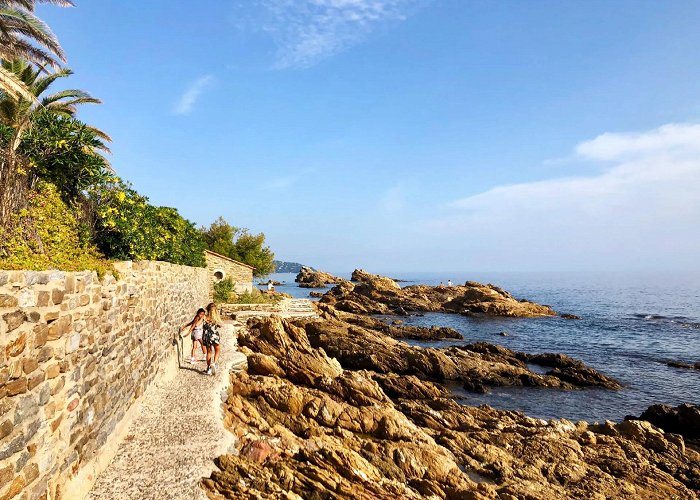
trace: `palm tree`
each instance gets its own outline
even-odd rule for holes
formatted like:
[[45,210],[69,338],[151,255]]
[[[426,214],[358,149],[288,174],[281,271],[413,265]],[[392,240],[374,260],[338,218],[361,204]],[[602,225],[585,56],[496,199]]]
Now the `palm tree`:
[[[2,196],[0,202],[0,227],[7,221],[12,209],[10,197],[16,178],[18,162],[17,150],[25,133],[32,127],[33,122],[45,113],[72,118],[76,113],[78,104],[102,102],[82,90],[72,89],[63,90],[49,95],[44,95],[50,86],[58,79],[70,76],[73,72],[69,69],[63,68],[54,73],[46,74],[41,67],[35,67],[25,60],[17,59],[11,61],[2,61],[0,65],[1,69],[10,74],[27,89],[28,98],[21,96],[16,97],[4,92],[0,92],[0,122],[11,130],[0,163],[0,192]],[[99,138],[109,141],[109,135],[93,127],[88,129]]]
[[[14,130],[7,146],[7,153],[13,155],[19,146],[22,136],[32,124],[34,118],[40,113],[46,112],[65,117],[74,117],[77,110],[76,105],[90,103],[100,104],[100,100],[91,96],[85,91],[74,89],[67,89],[47,96],[43,95],[55,81],[73,74],[72,70],[63,68],[54,73],[45,74],[42,67],[36,68],[23,59],[16,59],[12,61],[2,61],[1,66],[4,70],[14,75],[16,79],[26,87],[31,96],[29,100],[22,97],[14,98],[10,96],[0,97],[0,122]],[[92,128],[100,138],[110,140],[107,135],[97,129]]]
[[[64,7],[73,6],[72,0],[0,0],[0,59],[11,60],[22,58],[45,67],[58,67],[58,59],[65,62],[65,56],[57,39],[48,26],[34,15],[35,3],[48,3]],[[14,97],[22,97],[26,99],[31,96],[12,73],[0,67],[0,90]]]

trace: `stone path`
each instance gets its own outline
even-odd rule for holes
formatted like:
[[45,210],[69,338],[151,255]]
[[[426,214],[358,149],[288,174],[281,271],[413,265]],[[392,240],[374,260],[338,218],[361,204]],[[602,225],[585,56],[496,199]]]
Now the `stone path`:
[[[213,458],[232,451],[235,444],[235,437],[224,428],[221,405],[229,379],[229,370],[244,368],[246,361],[245,355],[237,351],[236,331],[240,323],[229,322],[228,332],[222,336],[222,351],[217,374],[209,377],[201,373],[207,363],[183,364],[172,379],[153,383],[142,397],[126,436],[109,465],[99,476],[86,498],[91,500],[138,499],[198,500],[207,498],[199,484],[201,477],[209,476],[214,467]],[[189,359],[191,343],[187,337],[184,341],[184,360]]]

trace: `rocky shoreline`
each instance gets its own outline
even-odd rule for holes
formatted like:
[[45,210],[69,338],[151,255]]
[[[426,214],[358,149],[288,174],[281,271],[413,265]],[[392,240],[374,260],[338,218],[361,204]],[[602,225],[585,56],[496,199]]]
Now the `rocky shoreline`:
[[[576,361],[560,355],[526,355],[488,344],[474,344],[455,351],[409,347],[379,330],[346,322],[322,309],[320,320],[252,319],[238,340],[242,350],[248,357],[249,373],[233,377],[225,406],[226,426],[240,438],[236,453],[220,457],[216,462],[219,469],[202,483],[211,494],[231,498],[354,498],[538,499],[581,498],[697,498],[700,491],[700,452],[680,434],[689,430],[681,423],[700,413],[698,407],[685,408],[669,433],[643,419],[601,424],[535,419],[518,412],[459,405],[439,382],[457,376],[487,385],[527,381],[549,387],[579,387],[582,382],[600,384],[612,380]],[[531,375],[521,362],[549,364],[560,374]],[[591,380],[563,375],[569,367],[591,376]],[[673,412],[662,412],[672,422]]]
[[[516,299],[497,286],[468,282],[464,286],[430,287],[419,285],[402,288],[393,280],[356,270],[351,281],[342,280],[316,303],[319,318],[286,320],[276,317],[251,319],[238,341],[248,360],[248,372],[233,377],[225,407],[225,424],[240,440],[234,453],[217,458],[218,470],[202,483],[213,497],[257,499],[384,499],[407,498],[470,499],[650,498],[696,499],[700,493],[700,407],[687,405],[675,408],[653,406],[639,417],[630,416],[623,422],[593,423],[535,419],[518,412],[460,405],[444,384],[457,382],[470,392],[484,393],[495,387],[537,387],[548,390],[622,389],[621,383],[563,354],[518,352],[485,341],[443,348],[411,346],[402,340],[462,339],[460,333],[450,328],[404,326],[399,320],[388,321],[372,314],[416,314],[432,311],[466,314],[530,317],[557,315],[550,307]],[[304,282],[317,284],[335,278],[309,273]]]

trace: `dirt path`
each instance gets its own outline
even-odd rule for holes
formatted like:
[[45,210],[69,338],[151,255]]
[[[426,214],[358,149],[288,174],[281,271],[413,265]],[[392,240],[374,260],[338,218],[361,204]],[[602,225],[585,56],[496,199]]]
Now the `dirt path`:
[[[124,440],[119,446],[116,455],[105,470],[100,474],[86,498],[91,500],[102,499],[153,499],[184,500],[208,498],[198,484],[201,478],[209,475],[214,468],[212,459],[227,452],[235,445],[235,437],[224,428],[221,406],[222,398],[229,380],[228,374],[231,369],[239,369],[245,366],[245,356],[237,350],[236,325],[232,323],[227,334],[222,335],[222,352],[216,376],[207,376],[202,373],[207,363],[201,362],[191,365],[187,362],[181,365],[174,378],[154,383],[142,397]],[[184,359],[189,359],[191,343],[189,339],[184,339]]]

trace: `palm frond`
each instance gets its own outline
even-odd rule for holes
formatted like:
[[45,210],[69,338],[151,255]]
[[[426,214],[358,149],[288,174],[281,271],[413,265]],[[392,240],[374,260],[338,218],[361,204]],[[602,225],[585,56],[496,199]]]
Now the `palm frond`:
[[14,99],[21,98],[30,100],[34,100],[35,98],[17,76],[3,67],[0,67],[0,88],[6,93]]

